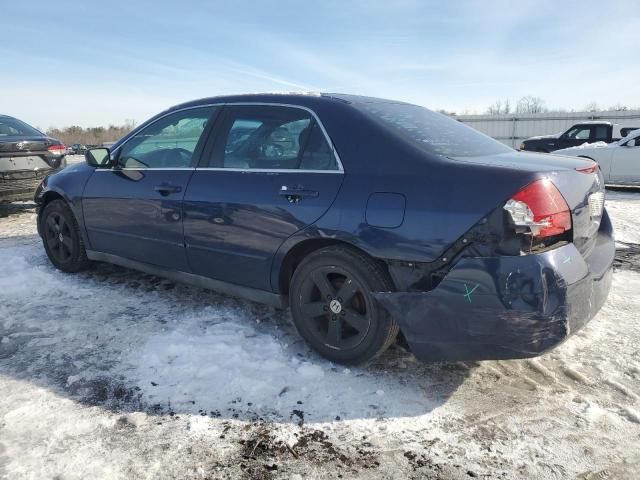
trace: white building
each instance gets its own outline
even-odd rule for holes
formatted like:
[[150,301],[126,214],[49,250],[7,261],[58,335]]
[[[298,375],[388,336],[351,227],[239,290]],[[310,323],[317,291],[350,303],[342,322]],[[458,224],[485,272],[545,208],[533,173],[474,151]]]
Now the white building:
[[561,112],[530,114],[484,115],[461,115],[454,118],[498,140],[507,145],[517,149],[522,141],[533,136],[553,134],[563,132],[573,125],[580,122],[598,120],[610,122],[614,124],[636,126],[640,125],[640,110],[631,110],[627,111],[575,112]]

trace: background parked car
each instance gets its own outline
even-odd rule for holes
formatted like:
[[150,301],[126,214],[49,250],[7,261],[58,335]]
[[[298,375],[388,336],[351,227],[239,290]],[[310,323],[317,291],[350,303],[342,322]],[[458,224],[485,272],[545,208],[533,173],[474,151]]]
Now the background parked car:
[[591,159],[599,163],[606,184],[629,185],[640,185],[640,130],[635,130],[624,138],[612,144],[608,144],[603,142],[592,144],[587,143],[580,146],[555,151],[554,154],[581,157]]
[[564,133],[551,135],[538,136],[530,138],[522,142],[520,146],[520,150],[534,151],[538,152],[547,153],[560,149],[573,147],[581,145],[586,142],[600,142],[611,143],[623,138],[630,132],[639,128],[640,125],[636,126],[613,124],[611,122],[593,121],[576,123]]
[[85,145],[79,144],[72,144],[70,148],[71,148],[72,153],[77,155],[78,154],[83,154],[87,151],[87,147]]
[[33,194],[42,177],[66,166],[65,154],[67,148],[59,140],[49,137],[36,129],[17,119],[6,115],[0,115],[0,201],[17,200],[25,198],[33,198]]

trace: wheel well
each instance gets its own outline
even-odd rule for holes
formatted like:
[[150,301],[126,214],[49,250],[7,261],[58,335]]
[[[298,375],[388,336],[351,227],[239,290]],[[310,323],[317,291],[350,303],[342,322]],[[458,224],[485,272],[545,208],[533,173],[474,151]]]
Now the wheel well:
[[64,198],[59,193],[52,191],[47,191],[42,198],[42,202],[40,204],[38,219],[38,226],[40,221],[40,216],[41,216],[45,206],[55,200],[64,200]]
[[[286,255],[282,262],[280,270],[278,287],[281,294],[286,295],[289,293],[290,282],[296,269],[305,257],[315,251],[328,246],[342,246],[359,252],[372,258],[368,253],[361,249],[354,246],[350,243],[338,240],[322,238],[323,239],[312,239],[303,241],[294,246]],[[387,265],[382,261],[374,258],[387,273],[388,271]]]
[[54,200],[60,199],[64,200],[64,198],[58,193],[53,191],[49,191],[44,194],[43,199],[42,206],[44,206]]

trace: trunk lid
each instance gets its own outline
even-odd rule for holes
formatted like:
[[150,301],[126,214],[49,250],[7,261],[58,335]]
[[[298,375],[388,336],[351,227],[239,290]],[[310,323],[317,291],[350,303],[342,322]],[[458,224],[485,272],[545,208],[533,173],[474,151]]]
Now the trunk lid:
[[[593,161],[581,158],[530,152],[514,152],[512,153],[480,157],[470,157],[456,158],[456,160],[486,165],[490,167],[524,171],[534,173],[539,178],[549,178],[558,189],[566,201],[572,214],[572,225],[573,241],[577,249],[586,257],[589,253],[594,244],[604,207],[604,179],[598,167],[593,173],[584,173],[577,170],[588,168],[594,165]],[[513,195],[525,185],[514,185]]]
[[586,257],[590,252],[595,243],[597,233],[603,213],[605,195],[604,178],[598,167],[593,173],[585,173],[577,171],[560,171],[555,175],[550,177],[567,202],[572,213],[572,220],[573,242],[578,250]]
[[54,143],[54,142],[47,138],[43,137],[37,137],[33,136],[27,137],[21,136],[19,137],[5,137],[0,140],[0,156],[20,156],[45,155],[47,152],[47,148]]
[[64,156],[64,152],[60,153],[48,150],[49,147],[62,144],[58,141],[41,135],[37,136],[36,135],[30,136],[22,135],[20,136],[6,136],[0,137],[0,174],[4,179],[7,174],[12,174],[17,171],[28,171],[30,172],[59,167]]
[[574,170],[577,168],[585,168],[592,164],[592,160],[577,157],[522,151],[512,151],[512,152],[496,155],[465,157],[454,157],[455,160],[487,165],[487,166],[521,170],[532,172],[549,172],[565,170]]

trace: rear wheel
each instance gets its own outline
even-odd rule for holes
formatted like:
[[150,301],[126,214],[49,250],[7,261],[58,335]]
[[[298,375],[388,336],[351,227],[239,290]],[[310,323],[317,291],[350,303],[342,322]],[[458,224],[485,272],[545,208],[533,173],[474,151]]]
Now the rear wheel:
[[41,216],[41,233],[45,250],[50,260],[56,268],[69,273],[85,269],[89,263],[78,225],[70,208],[63,200],[54,200],[46,205]]
[[370,292],[388,291],[393,290],[393,285],[388,275],[374,260],[355,250],[343,247],[327,247],[310,254],[297,268],[293,276],[290,291],[290,298],[293,320],[300,334],[314,349],[327,358],[338,363],[355,364],[366,362],[384,352],[396,338],[399,328],[387,312],[377,304]]

